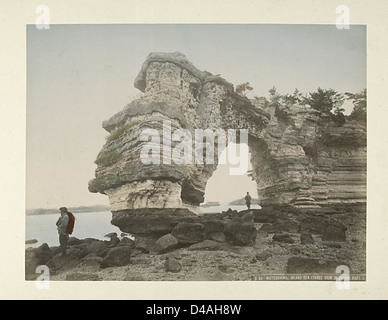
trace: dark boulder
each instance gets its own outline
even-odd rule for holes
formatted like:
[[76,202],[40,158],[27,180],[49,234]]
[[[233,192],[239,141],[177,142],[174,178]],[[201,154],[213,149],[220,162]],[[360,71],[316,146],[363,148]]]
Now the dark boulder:
[[135,240],[135,249],[142,253],[150,253],[153,247],[153,244],[152,244],[155,240],[150,239],[141,237]]
[[120,244],[120,240],[117,236],[113,236],[110,238],[109,245],[108,244],[109,248],[112,248],[118,246]]
[[179,242],[172,234],[168,234],[159,238],[156,242],[156,251],[160,253],[165,253],[175,249],[176,248],[177,248]]
[[315,244],[315,241],[312,235],[307,233],[302,233],[304,234],[301,234],[300,238],[302,246],[303,245],[311,245]]
[[177,239],[178,239],[180,245],[189,245],[204,241],[205,239],[205,228],[203,224],[199,223],[190,223],[182,222],[177,225],[171,232],[173,236]]
[[123,237],[125,238],[122,238],[120,242],[119,242],[117,246],[128,246],[132,249],[136,248],[135,247],[135,241],[134,241],[131,239],[127,237]]
[[112,212],[112,219],[111,223],[119,227],[121,231],[135,235],[152,236],[156,238],[172,232],[176,225],[182,222],[199,222],[199,217],[187,209],[170,209],[167,211],[164,209],[159,209],[145,208],[143,209],[138,209],[118,211]]
[[209,235],[209,239],[212,240],[222,243],[226,242],[226,238],[224,233],[222,232],[215,232],[217,233],[213,233]]
[[315,215],[308,216],[304,215],[298,218],[298,219],[300,226],[299,231],[301,234],[306,233],[314,235],[322,235],[324,230],[324,225],[325,223],[328,219],[324,217]]
[[182,267],[181,263],[178,260],[171,256],[170,256],[168,257],[167,258],[164,266],[166,272],[170,272],[177,273],[181,271]]
[[70,269],[78,265],[81,261],[82,253],[80,249],[75,248],[71,247],[72,248],[67,249],[67,253],[66,256],[62,256],[61,252],[54,256],[51,260],[47,262],[47,265],[53,273]]
[[83,244],[83,241],[75,237],[70,237],[68,241],[68,246],[74,246],[78,245]]
[[201,221],[201,222],[204,226],[207,235],[209,235],[215,233],[223,232],[225,227],[226,222],[221,220],[204,220],[206,221]]
[[277,242],[290,244],[294,244],[295,242],[293,238],[288,234],[275,234],[272,239],[273,242]]
[[124,266],[129,264],[132,251],[131,247],[125,246],[121,246],[123,247],[117,247],[109,249],[105,257],[102,261],[101,264],[101,268],[115,267],[118,266]]
[[38,240],[36,239],[28,239],[30,240],[26,240],[25,243],[26,244],[33,244],[38,243]]
[[107,234],[103,237],[108,238],[117,238],[118,236],[119,235],[115,232],[114,232]]
[[35,274],[37,266],[42,265],[46,265],[47,262],[51,259],[52,255],[52,253],[49,247],[45,242],[44,244],[37,248],[30,248],[26,249],[25,254],[25,270],[26,274]]
[[190,251],[211,251],[222,250],[225,248],[225,244],[220,243],[215,241],[209,240],[205,240],[205,241],[192,245],[189,248]]
[[240,246],[252,246],[256,243],[257,231],[252,222],[248,221],[242,221],[241,219],[235,218],[226,224],[224,232],[226,239],[229,244]]
[[274,211],[263,209],[254,209],[250,211],[253,213],[254,222],[259,223],[274,223],[276,220],[276,212]]
[[106,253],[109,246],[109,242],[101,241],[93,241],[95,242],[91,242],[83,251],[83,255],[85,256],[89,254],[94,254],[101,257],[105,256]]
[[333,220],[329,220],[324,223],[324,227],[322,236],[322,240],[325,241],[334,241],[345,242],[346,240],[346,232],[347,228],[342,224],[338,222]]

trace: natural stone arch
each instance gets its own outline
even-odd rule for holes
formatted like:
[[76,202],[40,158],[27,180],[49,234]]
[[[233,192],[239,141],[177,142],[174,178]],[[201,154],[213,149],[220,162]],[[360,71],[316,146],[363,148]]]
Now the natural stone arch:
[[193,211],[203,202],[206,183],[218,165],[177,165],[173,164],[145,165],[140,161],[140,151],[145,142],[139,140],[140,133],[147,128],[163,133],[163,121],[170,121],[172,130],[182,128],[192,131],[196,129],[248,129],[253,176],[258,186],[258,192],[261,205],[283,205],[313,207],[342,203],[366,202],[366,129],[351,122],[339,128],[326,116],[308,106],[271,104],[267,106],[236,93],[232,85],[222,78],[197,69],[180,53],[167,54],[153,53],[147,57],[135,82],[135,86],[144,93],[142,97],[132,102],[102,125],[110,134],[97,159],[96,177],[89,184],[89,191],[103,193],[109,196],[114,219],[125,220],[126,213],[142,212],[142,214],[168,209],[176,212]]

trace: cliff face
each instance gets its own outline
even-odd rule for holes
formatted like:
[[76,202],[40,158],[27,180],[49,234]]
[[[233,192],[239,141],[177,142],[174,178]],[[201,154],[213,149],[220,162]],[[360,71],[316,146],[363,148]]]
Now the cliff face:
[[[109,196],[112,212],[130,212],[145,208],[152,210],[170,208],[195,210],[203,200],[206,184],[218,164],[177,164],[170,160],[177,156],[160,147],[160,164],[143,164],[140,159],[141,149],[150,142],[140,138],[142,132],[147,129],[159,133],[161,143],[166,132],[163,124],[167,121],[171,126],[171,133],[178,129],[188,129],[194,138],[194,129],[248,129],[253,175],[258,187],[260,205],[273,205],[284,204],[296,206],[313,207],[342,203],[366,202],[366,129],[354,123],[347,123],[341,127],[336,126],[318,111],[303,105],[286,106],[282,105],[272,105],[265,107],[236,93],[232,85],[220,77],[198,70],[180,53],[167,54],[153,53],[147,57],[135,82],[135,86],[145,94],[141,98],[130,103],[122,111],[103,123],[103,127],[111,133],[97,158],[96,178],[89,182],[89,191],[102,193]],[[171,149],[180,144],[194,156],[193,150],[186,148],[190,142],[178,141],[172,142]]]
[[298,207],[316,207],[335,204],[366,203],[366,128],[354,123],[347,123],[341,127],[337,126],[326,116],[308,106],[298,105],[288,106],[274,105],[268,107],[271,117],[271,121],[261,133],[258,139],[251,139],[252,162],[254,177],[257,183],[260,202],[263,205],[290,205]]
[[[196,69],[181,53],[167,54],[155,53],[149,55],[135,81],[135,86],[145,93],[142,97],[126,106],[122,111],[103,123],[103,127],[111,134],[97,158],[96,178],[90,181],[88,189],[92,192],[100,192],[109,196],[112,211],[146,208],[188,208],[194,211],[204,199],[204,193],[207,181],[217,167],[217,161],[213,164],[193,164],[187,163],[178,165],[174,161],[173,155],[162,146],[160,150],[160,164],[143,164],[140,158],[141,151],[150,141],[141,141],[140,134],[146,130],[156,130],[159,134],[160,142],[165,142],[163,137],[166,137],[165,122],[169,123],[172,132],[178,129],[188,129],[195,138],[194,129],[248,129],[251,134],[258,134],[269,121],[270,116],[260,108],[255,107],[250,100],[235,93],[231,84],[219,77]],[[171,142],[171,149],[175,148],[181,141]],[[193,156],[193,163],[196,158],[193,147],[190,152]],[[191,142],[185,143],[183,147],[187,147]]]

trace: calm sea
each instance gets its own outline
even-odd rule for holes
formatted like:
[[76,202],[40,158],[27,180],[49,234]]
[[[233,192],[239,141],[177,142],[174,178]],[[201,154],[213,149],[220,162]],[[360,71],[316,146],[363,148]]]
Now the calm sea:
[[[114,226],[110,223],[112,214],[109,210],[105,212],[98,212],[76,213],[76,223],[72,236],[82,239],[87,238],[93,238],[103,240],[105,235],[112,232],[121,233],[120,229]],[[39,243],[26,245],[26,247],[37,247],[46,242],[50,246],[58,246],[59,244],[58,236],[56,226],[56,222],[60,215],[50,214],[48,215],[32,215],[26,216],[26,240],[33,239],[37,239]],[[229,208],[240,211],[248,208],[245,206],[236,206],[223,205],[214,207],[200,208],[204,214],[209,213],[226,211]],[[261,207],[258,205],[254,205],[250,207],[254,209]]]

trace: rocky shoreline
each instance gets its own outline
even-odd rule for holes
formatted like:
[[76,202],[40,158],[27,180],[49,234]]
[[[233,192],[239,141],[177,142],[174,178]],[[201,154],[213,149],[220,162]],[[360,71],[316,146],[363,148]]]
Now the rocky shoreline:
[[252,281],[262,275],[311,274],[335,274],[336,267],[340,265],[348,265],[352,274],[366,274],[366,205],[347,205],[343,207],[317,208],[266,207],[260,210],[228,211],[220,213],[174,220],[162,233],[157,228],[155,233],[151,232],[135,235],[135,240],[126,234],[109,234],[110,240],[84,239],[70,238],[67,257],[61,257],[58,247],[49,247],[46,243],[37,248],[26,248],[26,280],[34,280],[40,275],[35,273],[37,265],[48,265],[50,272],[50,279],[54,281],[176,281]]

